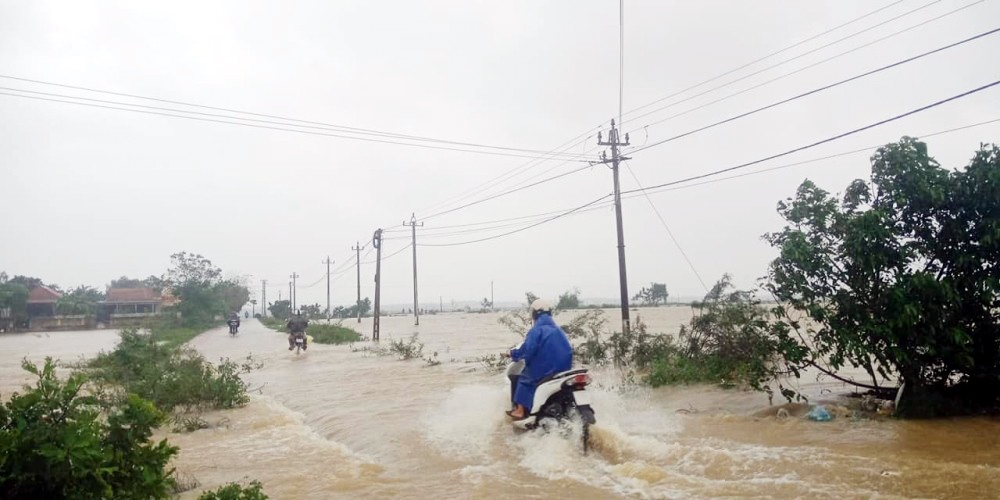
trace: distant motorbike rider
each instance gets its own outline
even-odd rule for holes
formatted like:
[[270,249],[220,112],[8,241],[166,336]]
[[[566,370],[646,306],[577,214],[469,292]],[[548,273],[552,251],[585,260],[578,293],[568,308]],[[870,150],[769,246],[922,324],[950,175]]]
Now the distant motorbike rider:
[[515,420],[526,419],[533,404],[536,387],[541,380],[550,375],[571,369],[572,365],[572,348],[566,334],[554,321],[551,315],[553,306],[545,299],[536,299],[529,307],[533,321],[533,325],[526,335],[521,346],[513,349],[507,354],[513,361],[524,360],[525,366],[518,379],[513,401],[517,406],[506,413]]
[[229,317],[228,321],[226,322],[232,327],[236,327],[234,328],[238,329],[240,325],[240,319],[238,313],[234,312],[232,312]]
[[301,315],[301,311],[296,311],[295,316],[288,320],[287,325],[290,333],[288,337],[289,346],[289,350],[293,350],[295,346],[295,338],[300,335],[303,339],[303,350],[307,349],[308,339],[305,335],[305,331],[308,326],[308,320]]

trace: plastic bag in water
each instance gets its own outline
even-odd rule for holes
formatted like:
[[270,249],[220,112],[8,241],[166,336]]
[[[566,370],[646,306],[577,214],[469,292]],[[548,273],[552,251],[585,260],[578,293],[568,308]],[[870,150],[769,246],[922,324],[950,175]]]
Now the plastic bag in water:
[[824,406],[818,405],[811,409],[807,416],[808,419],[815,421],[824,422],[829,421],[833,418]]

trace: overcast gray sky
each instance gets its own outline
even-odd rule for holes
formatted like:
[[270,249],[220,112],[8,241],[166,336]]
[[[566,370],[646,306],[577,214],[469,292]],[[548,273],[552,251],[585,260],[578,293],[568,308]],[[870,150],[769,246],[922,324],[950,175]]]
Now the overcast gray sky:
[[[483,203],[434,215],[528,183],[587,166],[579,160],[596,159],[596,131],[619,113],[619,3],[568,1],[147,2],[9,1],[0,3],[0,75],[427,138],[560,153],[554,161],[379,143],[304,133],[346,134],[320,129],[242,121],[300,132],[241,126],[31,99],[30,91],[257,119],[261,118],[2,78],[0,102],[0,269],[69,287],[84,284],[101,287],[120,274],[138,277],[165,272],[171,252],[201,252],[231,275],[249,275],[255,294],[268,278],[270,300],[287,287],[289,273],[300,273],[299,303],[325,302],[325,256],[334,259],[333,303],[353,303],[356,288],[351,245],[368,243],[376,227],[386,228],[385,255],[404,249],[410,232],[400,224],[414,212],[426,224],[418,230],[418,244],[461,243],[523,228],[540,217],[475,226],[470,224],[566,211],[612,192],[611,170],[599,165]],[[646,105],[870,13],[883,10],[687,92],[623,117],[633,146],[646,145],[998,27],[998,1],[624,1],[624,111]],[[652,281],[665,282],[674,298],[705,293],[681,248],[707,285],[729,271],[741,287],[752,287],[776,254],[759,236],[782,227],[774,207],[807,177],[833,192],[870,171],[867,151],[766,173],[625,199],[623,209],[630,292]],[[660,184],[756,160],[882,120],[1000,79],[1000,34],[989,37],[634,154],[622,172],[622,189]],[[521,232],[479,243],[443,247],[417,246],[421,303],[488,298],[493,280],[497,301],[521,300],[526,289],[549,298],[577,286],[584,297],[614,299],[619,295],[614,211],[606,203]],[[745,173],[1000,118],[1000,86],[834,142],[735,172]],[[948,168],[963,168],[980,142],[1000,142],[1000,122],[927,138],[932,154]],[[412,299],[412,254],[406,249],[383,262],[383,303],[406,303]],[[362,250],[362,296],[372,296],[374,266]],[[691,112],[676,115],[814,64],[807,69]],[[651,207],[650,199],[677,240],[675,244]],[[437,141],[421,145],[476,149]],[[488,149],[509,154],[535,156],[532,152]]]

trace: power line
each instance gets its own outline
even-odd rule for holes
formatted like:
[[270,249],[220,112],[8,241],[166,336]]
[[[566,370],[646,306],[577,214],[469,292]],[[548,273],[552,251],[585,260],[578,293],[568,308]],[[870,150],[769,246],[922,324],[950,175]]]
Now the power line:
[[700,132],[769,109],[851,82],[904,64],[918,60],[924,57],[938,53],[990,35],[1000,32],[1000,27],[990,30],[954,43],[913,56],[830,84],[793,96],[711,124],[641,147],[634,149],[630,153],[638,152]]
[[[963,6],[930,19],[908,27],[885,36],[826,58],[806,66],[754,85],[733,93],[653,122],[646,124],[642,128],[658,125],[679,117],[743,94],[815,67],[894,37],[943,18],[975,5],[984,0],[979,1]],[[657,109],[642,116],[665,110],[689,100],[685,99]],[[727,85],[723,85],[711,90],[719,90]],[[634,129],[630,132],[634,132],[640,129]]]
[[[211,106],[110,91],[5,75],[0,75],[1,78],[91,92],[132,98],[232,113],[282,120],[281,122],[235,116],[223,115],[170,108],[159,107],[114,101],[19,89],[5,88],[5,89],[51,96],[150,109],[214,117],[323,130],[329,130],[362,135],[370,135],[415,141],[430,142],[472,147],[538,154],[553,154],[546,151],[450,140],[403,134],[326,123]],[[366,140],[358,137],[343,136],[335,136],[349,139]],[[409,145],[413,144],[385,141],[374,141]]]
[[[707,293],[709,289],[699,273],[665,221],[659,210],[645,191],[643,194],[669,236],[691,270]],[[642,187],[641,183],[627,161],[625,164],[636,184]]]
[[563,217],[588,207],[611,196],[610,193],[585,204],[539,222],[535,223],[523,228],[484,238],[462,242],[433,244],[421,243],[420,246],[433,246],[438,247],[457,246],[481,242],[499,238],[527,230]]
[[[854,37],[919,11],[941,1],[942,0],[934,0],[922,6],[877,24],[841,38],[798,55],[784,60],[753,72],[681,100],[670,104],[666,106],[655,109],[631,118],[633,121],[676,105],[683,103],[733,84],[796,60]],[[686,91],[681,91],[669,97],[660,99],[661,101],[680,94]],[[985,0],[979,0],[975,3],[979,3]]]
[[505,191],[489,197],[472,202],[450,209],[442,211],[429,215],[423,217],[424,220],[439,216],[476,205],[532,187],[563,177],[591,168],[591,164],[567,172],[546,178],[521,187],[516,188]]
[[[675,185],[675,186],[656,189],[647,188],[641,192],[653,194],[689,188],[764,173],[831,159],[870,151],[883,145],[879,144],[816,158],[809,159],[753,171],[691,184]],[[1000,118],[990,120],[962,126],[927,134],[921,134],[914,136],[918,138],[927,138],[994,123],[1000,122]],[[633,193],[629,198],[634,198],[640,196],[640,193]]]
[[830,142],[891,122],[979,92],[1000,84],[1000,79],[993,82],[927,105],[847,132],[806,145],[760,159],[723,169],[679,180],[644,188],[626,191],[622,194],[627,194],[651,190],[714,176],[719,174],[744,168],[767,161],[788,155]]
[[[847,22],[813,36],[754,60],[736,68],[726,72],[670,95],[660,99],[651,102],[637,108],[633,109],[623,114],[627,115],[662,101],[679,95],[743,69],[756,63],[767,59],[810,41],[849,25],[903,2],[904,0],[897,0],[897,1],[878,9],[874,10]],[[466,194],[453,198],[444,201],[426,208],[425,210],[436,208],[454,201],[458,201],[469,197],[487,190],[494,185],[498,181],[505,180],[514,177],[523,170],[533,165],[536,161],[530,161],[494,178],[474,187],[471,191]],[[581,143],[580,138],[584,137],[593,132],[593,126],[590,130],[564,143],[552,151],[562,150],[569,145],[575,145]],[[709,91],[714,91],[737,82],[738,80],[724,84]],[[543,174],[551,171],[566,163],[566,161],[546,170]],[[875,26],[877,27],[897,19],[903,16],[899,16]],[[623,71],[620,74],[620,89],[623,89]],[[859,35],[864,32],[857,32],[839,41]],[[620,41],[620,50],[623,52],[623,34]],[[944,15],[947,15],[975,4],[971,4]],[[584,155],[592,151],[597,148],[591,148],[583,153]],[[871,44],[867,44],[852,50],[857,50]],[[783,64],[791,61],[797,58],[793,58],[779,64]],[[620,102],[622,99],[623,91],[620,91]],[[620,61],[620,70],[623,70],[623,65]],[[945,16],[940,16],[931,20],[932,21]],[[623,54],[622,54],[619,60],[623,62]],[[903,15],[905,16],[915,11],[911,11]],[[681,101],[673,104],[675,105],[686,101]],[[620,10],[624,8],[620,3]],[[927,22],[916,25],[918,26],[925,24]],[[929,6],[929,3],[923,7]],[[898,31],[896,34],[902,33]],[[907,29],[915,28],[916,26]],[[880,41],[886,38],[875,41]],[[758,88],[756,86],[751,88]],[[836,57],[845,54],[841,54]],[[621,115],[621,111],[618,112]],[[619,122],[621,122],[621,116]],[[517,188],[519,185],[515,185]],[[789,74],[794,74],[795,72]]]
[[663,101],[685,93],[706,84],[724,77],[762,61],[782,53],[825,35],[833,32],[903,2],[907,0],[898,0],[890,4],[853,19],[847,22],[800,41],[764,56],[744,64],[738,67],[671,94],[630,110],[626,114],[630,114]]
[[[0,87],[6,90],[62,97],[62,99],[32,95],[15,94],[7,92],[0,92],[1,95],[98,108],[162,116],[207,122],[240,126],[253,128],[297,133],[320,136],[413,147],[440,150],[525,158],[538,158],[538,154],[525,154],[478,150],[410,143],[363,137],[356,137],[330,133],[250,123],[244,123],[196,116],[192,116],[142,109],[135,109],[76,101],[65,99],[93,100],[87,98],[58,94],[53,94],[21,89],[13,89],[5,87]],[[149,107],[125,103],[116,103],[125,106]],[[192,113],[184,110],[170,110],[177,113]],[[585,162],[585,160],[570,160],[569,161]],[[242,119],[237,117],[228,117],[232,119]]]

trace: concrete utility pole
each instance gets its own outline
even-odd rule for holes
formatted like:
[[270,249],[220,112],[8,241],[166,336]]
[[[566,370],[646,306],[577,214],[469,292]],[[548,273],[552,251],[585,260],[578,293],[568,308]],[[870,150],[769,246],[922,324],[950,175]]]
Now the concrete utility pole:
[[296,309],[297,303],[297,286],[296,279],[301,276],[294,272],[288,277],[292,278],[290,293],[291,307],[293,311]]
[[326,273],[327,280],[327,304],[326,313],[328,323],[331,317],[330,314],[330,267],[331,263],[336,262],[330,260],[329,255],[324,262],[327,266],[327,275]]
[[267,280],[263,279],[261,280],[262,292],[262,318],[267,318],[267,311],[266,290]]
[[292,281],[289,281],[289,300],[288,298],[289,304],[289,318],[294,314],[293,297],[293,285]]
[[611,163],[614,187],[614,202],[616,213],[619,268],[620,280],[621,308],[623,333],[627,334],[630,330],[630,325],[627,282],[624,245],[619,176],[619,162],[630,159],[620,155],[619,147],[629,145],[629,138],[626,132],[624,143],[619,141],[619,132],[615,126],[615,122],[612,118],[607,141],[602,141],[601,132],[598,133],[598,144],[604,146],[610,146],[613,154],[609,160],[606,153],[602,151],[600,163],[606,164]]
[[360,282],[361,284],[360,275],[360,253],[361,247],[359,243],[360,242],[356,242],[356,246],[351,248],[356,251],[357,282],[357,298],[356,302],[357,318],[357,322],[360,323],[361,321],[360,294]]
[[417,259],[416,261],[417,247],[415,237],[416,232],[416,227],[423,226],[423,222],[417,224],[415,217],[415,214],[411,214],[411,218],[409,222],[404,221],[403,225],[412,227],[412,245],[411,243],[413,254],[413,278],[414,300],[414,307],[415,325],[419,325],[419,311],[417,277]]
[[380,266],[381,256],[382,228],[375,231],[372,241],[373,246],[376,248],[376,259],[375,286],[374,299],[373,322],[373,341],[379,341],[379,327],[380,305]]

